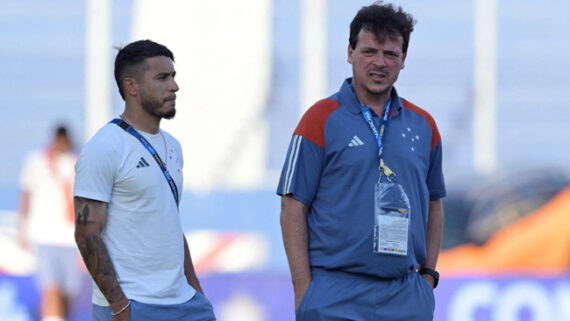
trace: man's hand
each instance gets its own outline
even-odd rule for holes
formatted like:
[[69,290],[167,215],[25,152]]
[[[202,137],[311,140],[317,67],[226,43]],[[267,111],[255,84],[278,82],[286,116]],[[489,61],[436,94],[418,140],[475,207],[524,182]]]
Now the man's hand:
[[295,302],[295,310],[297,310],[299,306],[302,299],[306,293],[306,292],[311,281],[310,279],[308,282],[303,282],[303,284],[300,284],[294,288]]
[[30,250],[30,248],[27,237],[21,233],[18,236],[18,244],[23,251],[29,252]]
[[422,274],[421,276],[429,283],[433,291],[435,282],[434,277],[428,274]]
[[127,321],[130,319],[131,303],[126,297],[125,298],[117,303],[113,304],[111,304],[111,309],[112,313],[115,313],[127,306],[123,311],[114,316],[113,317],[113,321]]
[[115,316],[113,316],[113,321],[129,321],[130,319],[130,305],[129,307],[119,314]]

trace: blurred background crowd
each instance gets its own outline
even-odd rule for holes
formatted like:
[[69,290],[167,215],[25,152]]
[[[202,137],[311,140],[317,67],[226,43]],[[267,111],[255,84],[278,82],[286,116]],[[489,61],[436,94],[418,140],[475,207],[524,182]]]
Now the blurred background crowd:
[[[185,160],[183,197],[179,209],[199,277],[220,321],[293,320],[293,294],[279,226],[279,199],[274,193],[291,134],[302,113],[312,103],[335,92],[351,73],[346,61],[349,24],[357,10],[372,1],[304,0],[185,1],[119,0],[0,0],[0,104],[2,111],[0,174],[0,320],[38,320],[41,302],[36,253],[22,241],[19,220],[27,187],[37,176],[23,173],[30,158],[52,145],[57,126],[65,126],[73,152],[78,152],[97,127],[120,114],[123,104],[112,78],[114,48],[139,39],[151,39],[166,45],[174,52],[179,87],[176,119],[162,123],[182,144]],[[448,198],[444,199],[445,221],[444,243],[438,266],[443,278],[436,290],[436,321],[570,320],[570,138],[568,127],[570,112],[570,3],[566,0],[495,0],[495,11],[476,16],[476,0],[394,0],[419,21],[411,37],[406,66],[396,84],[399,94],[432,113],[442,137]],[[478,68],[491,68],[492,117],[475,128]],[[495,26],[492,62],[475,63],[481,53],[476,50],[477,24]],[[71,320],[90,320],[90,278],[84,274],[84,287],[70,304]],[[483,166],[477,160],[482,152],[490,158]],[[478,147],[479,137],[485,137],[483,149]]]

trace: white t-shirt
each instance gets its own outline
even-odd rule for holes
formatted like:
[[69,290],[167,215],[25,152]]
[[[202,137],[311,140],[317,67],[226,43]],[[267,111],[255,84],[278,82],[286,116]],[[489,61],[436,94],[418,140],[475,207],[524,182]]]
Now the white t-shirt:
[[[195,291],[187,282],[184,272],[184,252],[183,233],[175,200],[170,187],[156,161],[138,139],[115,124],[107,124],[96,133],[83,149],[76,164],[75,196],[101,201],[109,204],[107,220],[102,233],[102,239],[106,246],[115,269],[119,283],[127,298],[150,304],[177,304],[185,302],[192,298]],[[179,198],[181,194],[183,178],[182,174],[183,160],[180,144],[169,134],[161,129],[161,133],[153,135],[139,131],[154,148],[165,163],[178,188]],[[93,289],[93,303],[102,306],[109,305],[95,283]]]
[[32,244],[39,245],[50,245],[75,247],[72,190],[74,175],[74,166],[76,159],[76,155],[70,152],[57,154],[49,150],[33,152],[26,159],[20,177],[21,189],[29,194],[29,205],[27,221],[27,237]]

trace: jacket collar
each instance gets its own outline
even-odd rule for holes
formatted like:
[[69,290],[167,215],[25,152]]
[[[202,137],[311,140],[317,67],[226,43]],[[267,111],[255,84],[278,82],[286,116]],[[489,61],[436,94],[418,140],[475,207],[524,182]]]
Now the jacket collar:
[[[354,90],[351,88],[352,78],[347,78],[343,83],[339,91],[339,100],[340,104],[347,107],[349,111],[353,114],[361,114],[360,103],[357,99],[355,95]],[[391,92],[391,115],[392,117],[396,115],[401,111],[402,107],[402,99],[398,95],[394,86]]]

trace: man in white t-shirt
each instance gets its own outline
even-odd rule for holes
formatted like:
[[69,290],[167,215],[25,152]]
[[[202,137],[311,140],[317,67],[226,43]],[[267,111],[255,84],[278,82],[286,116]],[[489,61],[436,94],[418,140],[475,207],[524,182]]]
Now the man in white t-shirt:
[[187,243],[180,224],[178,205],[182,189],[182,174],[183,160],[181,146],[175,138],[160,128],[161,118],[174,118],[176,93],[179,89],[175,79],[174,58],[172,52],[164,46],[148,40],[132,42],[118,52],[115,62],[115,76],[120,93],[125,102],[125,109],[121,116],[102,127],[84,147],[76,164],[76,177],[74,189],[76,226],[75,235],[77,244],[94,282],[93,293],[93,320],[215,320],[211,304],[205,296],[195,273]]
[[73,236],[74,222],[72,191],[74,175],[74,167],[77,156],[72,150],[72,146],[66,127],[61,126],[56,129],[53,140],[47,148],[31,153],[26,159],[21,173],[20,182],[22,192],[21,197],[18,220],[20,245],[24,248],[34,252],[37,258],[37,276],[41,299],[40,310],[42,321],[63,321],[68,311],[70,300],[77,296],[82,276],[79,265],[79,259]]

